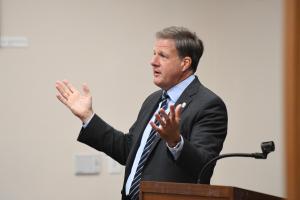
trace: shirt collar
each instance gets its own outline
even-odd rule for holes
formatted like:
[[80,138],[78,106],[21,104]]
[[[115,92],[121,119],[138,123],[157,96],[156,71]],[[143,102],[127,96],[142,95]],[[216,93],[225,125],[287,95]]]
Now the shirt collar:
[[169,96],[172,103],[176,103],[176,102],[179,98],[183,92],[191,82],[195,79],[195,75],[192,75],[190,76],[176,85],[171,88],[167,91],[167,93]]

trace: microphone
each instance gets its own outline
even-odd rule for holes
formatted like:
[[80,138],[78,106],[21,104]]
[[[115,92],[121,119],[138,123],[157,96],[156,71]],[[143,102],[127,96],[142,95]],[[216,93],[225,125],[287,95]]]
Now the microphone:
[[251,157],[257,159],[267,159],[268,154],[271,152],[275,151],[275,145],[273,141],[269,141],[267,142],[262,142],[261,145],[262,152],[260,153],[236,153],[222,154],[214,158],[205,164],[202,168],[199,174],[198,178],[197,183],[201,183],[200,182],[208,167],[209,166],[212,164],[217,162],[217,160],[228,157]]

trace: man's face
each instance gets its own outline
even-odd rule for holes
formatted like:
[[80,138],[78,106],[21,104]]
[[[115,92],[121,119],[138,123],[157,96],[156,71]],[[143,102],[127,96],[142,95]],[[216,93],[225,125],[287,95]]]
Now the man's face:
[[155,43],[153,53],[153,57],[151,61],[151,64],[153,68],[153,73],[154,77],[153,82],[159,87],[165,90],[169,89],[181,81],[183,74],[182,65],[182,61],[178,55],[178,53],[175,45],[175,41],[170,39],[157,39]]

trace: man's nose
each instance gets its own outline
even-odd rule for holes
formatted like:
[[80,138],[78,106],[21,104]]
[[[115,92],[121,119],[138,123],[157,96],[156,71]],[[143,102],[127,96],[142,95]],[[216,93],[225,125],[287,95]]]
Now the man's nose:
[[154,55],[153,56],[150,63],[151,63],[152,66],[158,66],[159,64],[158,60],[158,56]]

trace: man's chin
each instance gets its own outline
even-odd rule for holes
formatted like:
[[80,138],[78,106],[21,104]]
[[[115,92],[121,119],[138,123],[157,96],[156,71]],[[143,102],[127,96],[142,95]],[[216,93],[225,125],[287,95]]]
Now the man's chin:
[[166,90],[166,88],[163,82],[154,78],[153,81],[154,84],[160,88],[164,90]]
[[161,88],[162,85],[160,80],[154,77],[153,82],[155,85]]

